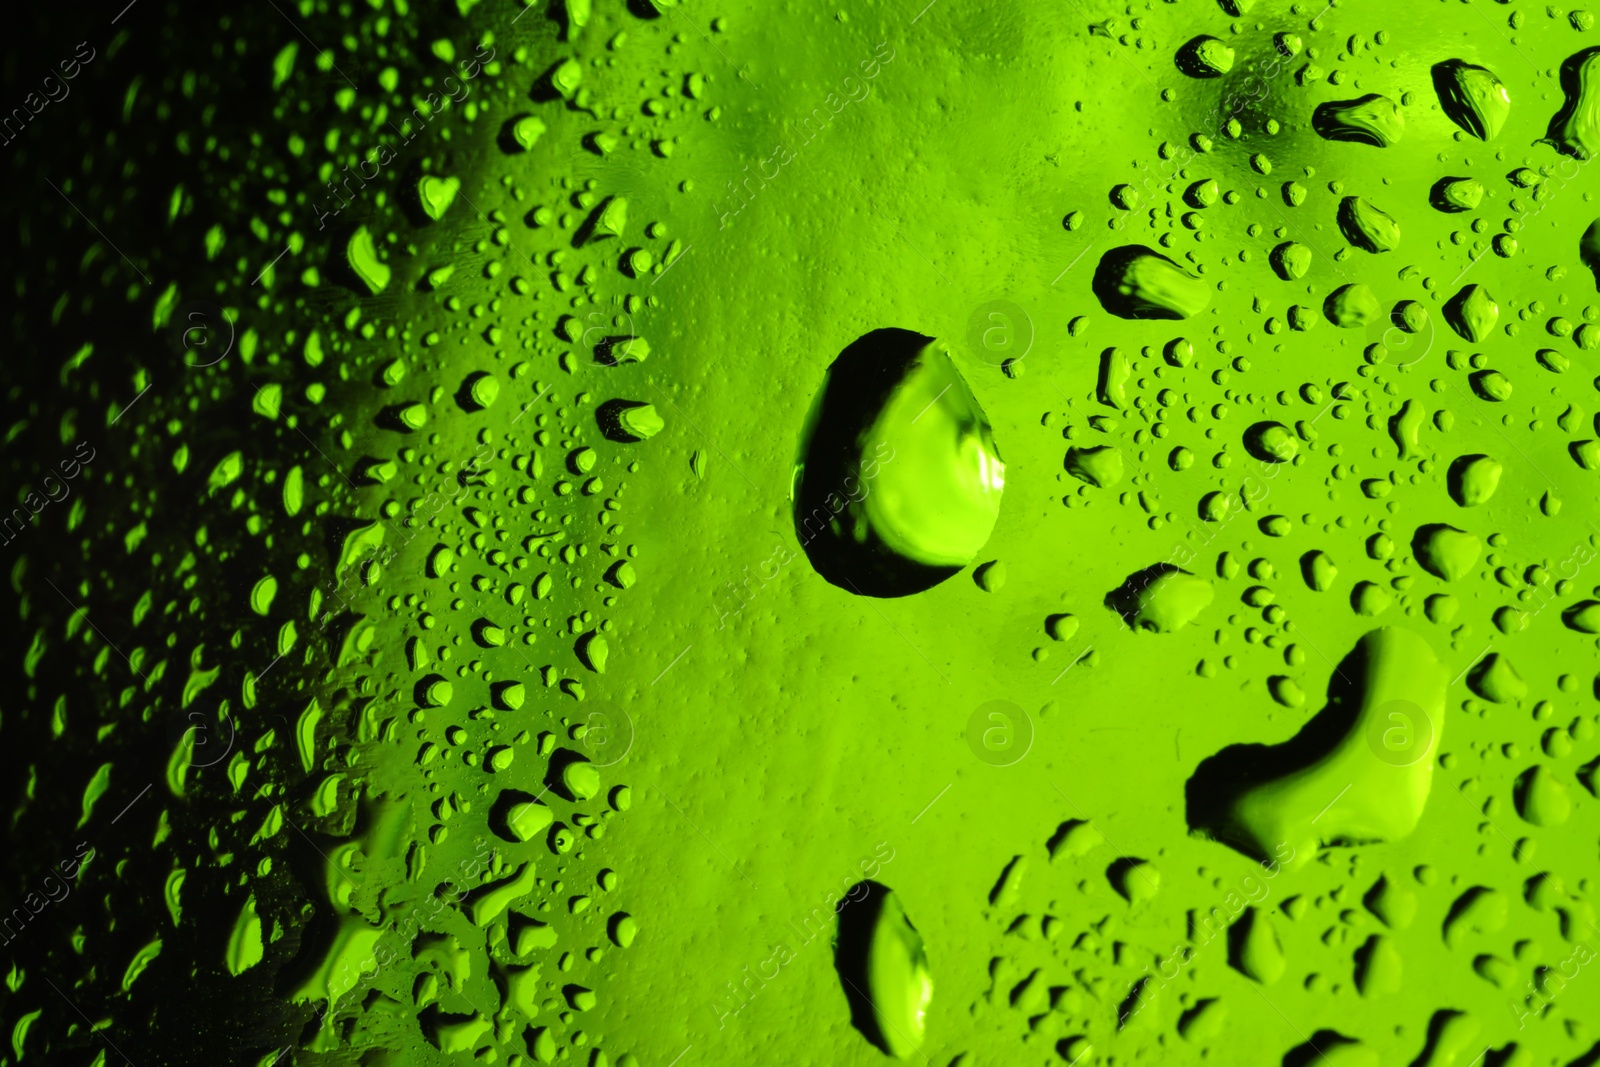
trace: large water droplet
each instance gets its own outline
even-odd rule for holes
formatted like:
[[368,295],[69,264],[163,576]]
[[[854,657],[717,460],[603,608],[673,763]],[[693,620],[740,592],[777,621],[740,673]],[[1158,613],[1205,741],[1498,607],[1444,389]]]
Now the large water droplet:
[[1396,143],[1402,138],[1404,127],[1404,115],[1395,102],[1380,94],[1368,94],[1358,99],[1343,101],[1330,101],[1319,106],[1313,114],[1313,126],[1317,133],[1329,140],[1367,144],[1379,147],[1386,147]]
[[1343,234],[1350,243],[1372,253],[1380,253],[1393,250],[1400,241],[1400,229],[1394,218],[1361,197],[1347,196],[1341,203],[1338,214],[1338,223]]
[[851,1010],[853,1023],[867,1039],[890,1056],[905,1060],[918,1050],[926,1032],[926,1011],[932,995],[932,977],[921,936],[910,921],[896,893],[875,881],[859,882],[847,892],[848,901],[839,904],[839,925],[834,958]]
[[1563,107],[1551,121],[1547,139],[1559,151],[1583,161],[1593,158],[1600,149],[1600,121],[1596,108],[1597,74],[1600,70],[1600,48],[1589,48],[1570,56],[1561,67],[1561,83],[1566,99]]
[[906,595],[928,589],[971,563],[988,539],[998,515],[1005,473],[987,417],[941,344],[910,330],[890,328],[873,331],[848,346],[833,364],[808,417],[794,478],[794,513],[797,535],[816,571],[829,582],[859,594],[885,597]]
[[1432,67],[1433,81],[1442,107],[1454,122],[1471,135],[1485,141],[1493,139],[1503,126],[1510,109],[1510,98],[1506,87],[1490,69],[1453,58]]
[[1209,304],[1209,288],[1205,282],[1190,274],[1173,260],[1144,246],[1130,245],[1109,250],[1101,259],[1092,283],[1095,294],[1107,311],[1124,319],[1187,319],[1202,312]]

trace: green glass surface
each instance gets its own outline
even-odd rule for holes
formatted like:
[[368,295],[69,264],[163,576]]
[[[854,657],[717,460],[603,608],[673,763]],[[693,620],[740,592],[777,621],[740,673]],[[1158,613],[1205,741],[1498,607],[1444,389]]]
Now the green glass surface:
[[1600,204],[1600,44],[1592,11],[1518,1],[1192,0],[986,5],[965,0],[769,5],[735,0],[287,0],[215,6],[124,0],[104,10],[29,5],[0,36],[8,304],[0,471],[9,683],[0,701],[7,876],[0,883],[0,1067],[823,1064],[1579,1067],[1600,1062],[1600,806]]

